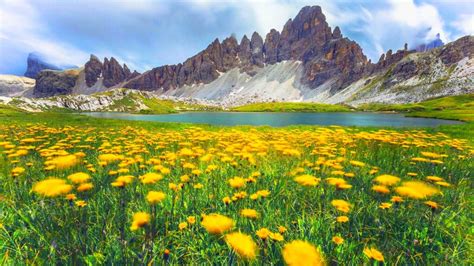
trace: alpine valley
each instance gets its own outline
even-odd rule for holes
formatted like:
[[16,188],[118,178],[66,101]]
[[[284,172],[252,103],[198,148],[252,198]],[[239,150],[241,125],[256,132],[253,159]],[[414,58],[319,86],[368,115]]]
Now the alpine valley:
[[206,48],[182,63],[157,67],[142,73],[130,70],[126,64],[121,64],[113,57],[101,60],[94,55],[81,67],[68,68],[52,66],[33,54],[28,59],[28,68],[25,74],[31,78],[0,75],[0,102],[32,111],[55,107],[86,111],[109,110],[121,111],[120,101],[131,101],[138,110],[150,109],[149,99],[168,100],[210,106],[229,108],[252,103],[267,102],[315,102],[356,106],[369,103],[413,103],[437,97],[474,93],[474,36],[466,36],[446,44],[437,42],[412,50],[407,45],[396,51],[389,50],[375,63],[367,59],[358,43],[345,37],[339,27],[330,28],[320,6],[308,6],[301,9],[294,19],[288,19],[281,32],[273,29],[263,37],[256,32],[239,40],[232,36],[221,41],[216,39]]

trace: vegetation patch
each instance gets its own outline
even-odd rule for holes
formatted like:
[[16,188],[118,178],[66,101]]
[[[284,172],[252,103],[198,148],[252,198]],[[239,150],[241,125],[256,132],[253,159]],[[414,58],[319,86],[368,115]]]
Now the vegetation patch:
[[469,122],[474,121],[474,94],[467,94],[465,95],[451,96],[436,98],[413,104],[392,104],[372,103],[359,106],[358,109],[362,111],[390,111],[407,113],[408,116],[427,117],[457,120]]

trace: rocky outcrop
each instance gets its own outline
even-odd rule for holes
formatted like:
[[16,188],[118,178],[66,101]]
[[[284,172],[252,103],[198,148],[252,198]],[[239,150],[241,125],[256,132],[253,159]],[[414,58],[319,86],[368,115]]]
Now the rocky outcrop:
[[64,95],[71,94],[76,83],[76,81],[79,75],[79,71],[77,70],[56,71],[50,70],[42,70],[38,75],[36,79],[36,83],[33,92],[33,96],[40,98],[53,96],[58,95]]

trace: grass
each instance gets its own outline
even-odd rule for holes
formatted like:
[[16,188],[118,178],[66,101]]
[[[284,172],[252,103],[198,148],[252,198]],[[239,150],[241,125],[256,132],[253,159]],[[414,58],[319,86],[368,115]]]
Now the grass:
[[358,110],[367,111],[392,111],[406,113],[407,116],[426,117],[446,119],[457,120],[469,122],[474,122],[474,94],[465,94],[467,95],[449,96],[432,99],[418,103],[410,104],[388,104],[372,103],[359,106]]
[[220,111],[223,110],[218,107],[187,103],[179,101],[167,100],[157,99],[153,98],[149,99],[143,97],[142,102],[150,109],[142,110],[141,109],[140,113],[149,114],[172,113],[176,113],[182,111]]
[[[382,253],[387,264],[412,265],[469,265],[473,260],[468,236],[472,223],[472,171],[474,164],[471,145],[465,140],[453,139],[451,132],[464,132],[466,138],[472,137],[473,132],[465,129],[473,123],[426,129],[383,129],[373,128],[294,126],[283,128],[257,127],[231,127],[111,120],[64,113],[26,113],[0,105],[0,261],[2,265],[41,264],[172,264],[246,264],[245,254],[239,255],[239,247],[256,251],[257,257],[247,262],[254,265],[283,264],[282,252],[285,244],[297,239],[307,241],[322,253],[327,264],[377,265],[375,261],[364,255],[364,248],[375,248]],[[226,243],[223,236],[210,234],[201,220],[202,214],[218,213],[233,219],[234,225],[228,232],[241,232],[251,237],[257,248],[242,242],[234,243],[234,249]],[[409,180],[418,180],[439,192],[417,200],[406,194],[402,195],[404,202],[394,203],[387,209],[380,209],[381,205],[400,193],[396,188]],[[54,176],[72,186],[61,190],[56,186],[47,186],[44,190],[59,192],[57,197],[45,197],[41,191],[31,189],[39,182]],[[372,188],[375,177],[383,174],[398,176],[401,181],[389,187],[389,194],[376,193]],[[82,191],[66,177],[76,172],[83,172],[90,176],[91,188]],[[131,229],[133,217],[138,211],[150,214],[150,220],[136,230]],[[277,234],[283,225],[287,232],[280,231],[283,241],[277,237],[262,240],[255,232],[263,227]],[[160,204],[152,205],[146,200],[149,191],[162,191],[167,196]],[[162,176],[161,180],[145,184],[140,177],[147,173],[156,173]],[[123,187],[112,187],[118,176],[131,176],[131,182]],[[350,204],[349,210],[334,208],[332,200],[344,200]],[[243,217],[240,211],[245,208],[255,210],[258,214],[256,219]],[[304,186],[295,181],[295,177],[315,181],[314,186]],[[429,181],[426,176],[438,176],[451,185]],[[231,187],[228,180],[241,176],[244,180]],[[424,203],[429,199],[440,206],[434,210]],[[348,216],[349,222],[340,224],[335,220],[340,216]],[[343,237],[344,242],[338,245],[331,240],[335,236]],[[105,161],[103,154],[112,154],[117,159]],[[73,193],[77,199],[65,199],[65,193]],[[62,158],[61,164],[54,164],[53,158]],[[411,194],[418,195],[423,190],[415,189]]]
[[352,110],[349,107],[341,105],[337,105],[317,103],[293,102],[268,102],[266,103],[256,103],[235,107],[231,109],[231,111],[242,112],[348,112]]

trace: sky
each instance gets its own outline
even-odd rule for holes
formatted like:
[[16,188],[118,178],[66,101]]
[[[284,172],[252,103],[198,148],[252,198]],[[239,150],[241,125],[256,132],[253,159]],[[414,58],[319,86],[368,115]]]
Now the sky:
[[31,52],[40,53],[52,63],[59,65],[73,65],[82,66],[93,53],[100,58],[113,56],[122,63],[126,63],[130,69],[142,72],[162,65],[180,63],[204,49],[216,38],[223,39],[233,34],[240,40],[245,33],[249,38],[255,30],[263,37],[273,28],[281,31],[285,22],[296,15],[301,8],[307,5],[320,5],[331,28],[339,26],[344,36],[358,42],[369,59],[375,63],[384,51],[401,49],[406,42],[411,47],[431,41],[438,32],[445,43],[466,35],[474,35],[474,0],[332,0],[320,1],[260,0],[68,0],[0,0],[0,74],[14,74],[21,75],[25,72],[27,55]]

